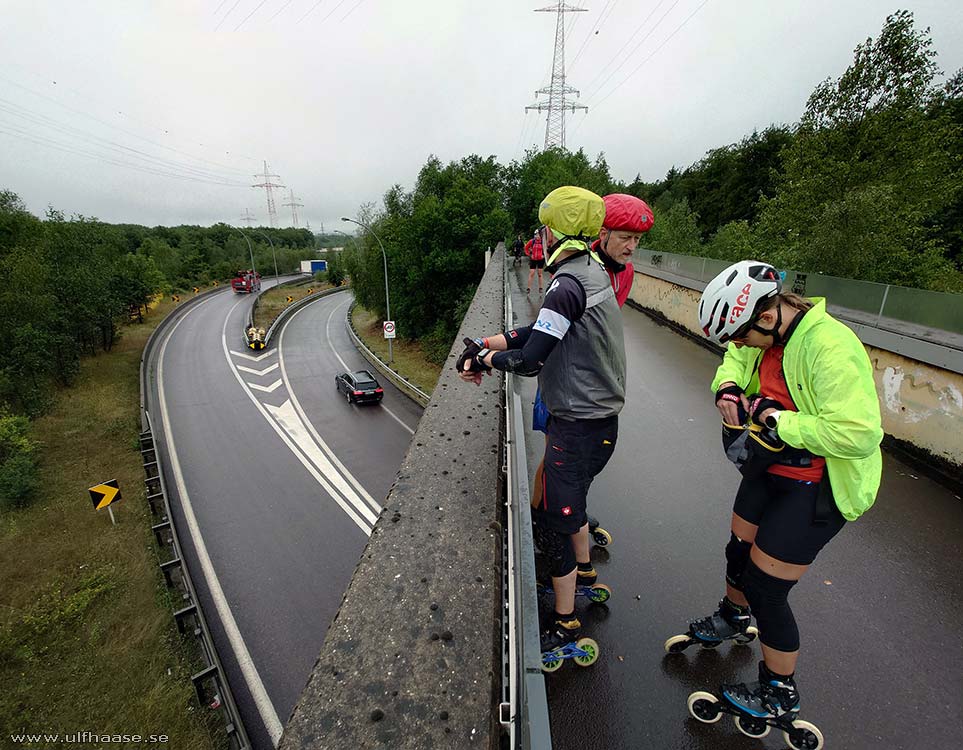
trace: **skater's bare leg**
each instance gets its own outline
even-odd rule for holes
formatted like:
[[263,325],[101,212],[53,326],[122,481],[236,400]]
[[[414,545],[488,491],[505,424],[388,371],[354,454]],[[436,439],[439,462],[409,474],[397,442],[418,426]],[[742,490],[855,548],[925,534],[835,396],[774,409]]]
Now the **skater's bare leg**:
[[575,594],[577,574],[576,569],[573,569],[571,573],[563,577],[558,578],[552,577],[552,583],[555,595],[555,611],[558,613],[566,613],[573,612],[575,608]]
[[586,563],[590,562],[590,552],[589,529],[588,522],[581,527],[577,533],[571,536],[575,552],[576,560],[579,563]]

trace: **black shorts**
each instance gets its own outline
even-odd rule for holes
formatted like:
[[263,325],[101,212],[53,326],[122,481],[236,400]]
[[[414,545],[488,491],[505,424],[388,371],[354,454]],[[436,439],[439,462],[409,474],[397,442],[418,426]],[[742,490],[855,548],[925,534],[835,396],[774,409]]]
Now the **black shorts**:
[[547,437],[544,458],[543,493],[537,521],[561,533],[573,534],[587,523],[586,502],[589,489],[594,478],[602,471],[614,452],[618,431],[618,416],[601,419],[570,421],[558,419],[550,415],[546,427]]
[[539,269],[544,268],[544,259],[538,260],[534,260],[529,257],[529,263],[530,269]]
[[753,479],[743,479],[737,492],[733,509],[735,514],[758,527],[754,544],[773,558],[790,564],[808,565],[812,563],[821,549],[840,531],[846,522],[834,503],[830,503],[828,516],[823,523],[815,523],[816,501],[820,487],[819,483],[802,481],[767,473]]

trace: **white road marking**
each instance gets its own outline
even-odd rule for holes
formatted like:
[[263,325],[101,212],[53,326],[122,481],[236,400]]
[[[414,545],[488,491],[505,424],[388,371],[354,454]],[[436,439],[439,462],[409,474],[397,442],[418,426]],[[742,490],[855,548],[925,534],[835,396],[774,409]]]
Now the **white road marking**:
[[256,384],[252,383],[248,383],[249,387],[256,390],[267,393],[271,393],[279,387],[282,383],[282,379],[278,379],[269,386],[263,386]]
[[[330,328],[331,320],[334,315],[340,308],[334,308],[329,316],[326,325],[326,335],[330,349],[338,359],[342,366],[347,371],[351,371],[351,369],[339,354],[333,345],[330,333]],[[407,431],[413,436],[415,430],[409,426],[387,407],[382,402],[379,406],[387,413]]]
[[265,375],[280,367],[277,362],[262,370],[258,370],[239,365],[231,365],[238,370],[259,376]]
[[[281,370],[289,396],[294,407],[302,422],[307,428],[316,442],[322,449],[328,457],[338,468],[343,476],[347,478],[361,495],[378,514],[383,508],[372,497],[350,471],[345,467],[323,439],[318,433],[302,408],[296,395],[287,378],[283,352],[284,335],[287,329],[287,324],[282,329],[278,345],[278,351]],[[305,306],[294,313],[288,323],[308,308]]]
[[172,434],[163,384],[164,355],[168,344],[177,328],[188,316],[209,301],[205,301],[198,304],[184,315],[172,328],[165,340],[158,357],[157,380],[161,414],[165,428],[165,434],[171,467],[192,541],[209,591],[218,615],[250,693],[273,744],[277,747],[283,728],[240,632],[215,571],[198,525],[184,479]]
[[368,537],[371,533],[371,527],[360,515],[374,523],[377,517],[315,446],[304,440],[303,427],[292,408],[288,409],[289,401],[280,407],[268,407],[260,403],[241,376],[230,357],[226,329],[235,305],[225,319],[222,329],[222,347],[226,361],[238,382],[255,407],[296,457],[327,493],[346,513]]
[[233,350],[229,351],[232,355],[256,362],[259,362],[275,353],[275,349],[271,349],[258,356],[255,356]]

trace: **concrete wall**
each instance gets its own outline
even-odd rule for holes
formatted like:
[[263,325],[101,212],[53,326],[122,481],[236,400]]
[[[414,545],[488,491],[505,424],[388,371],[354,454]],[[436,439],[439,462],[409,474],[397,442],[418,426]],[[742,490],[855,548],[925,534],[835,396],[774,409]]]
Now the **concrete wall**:
[[284,732],[278,749],[427,750],[434,748],[498,748],[500,741],[497,706],[500,701],[503,489],[501,432],[502,376],[496,372],[479,387],[460,381],[453,367],[464,337],[503,330],[503,253],[496,253],[481,281],[433,393],[336,616],[328,630],[317,663]]
[[[913,360],[887,350],[867,345],[866,349],[874,368],[874,377],[880,400],[883,428],[886,433],[963,470],[963,375]],[[702,338],[697,316],[697,303],[701,292],[666,280],[637,272],[629,298],[638,305],[653,312],[697,337]]]

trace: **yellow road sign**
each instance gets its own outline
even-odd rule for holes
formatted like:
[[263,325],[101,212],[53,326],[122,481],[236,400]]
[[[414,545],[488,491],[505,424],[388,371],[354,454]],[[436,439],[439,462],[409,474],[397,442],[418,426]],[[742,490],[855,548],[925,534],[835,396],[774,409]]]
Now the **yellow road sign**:
[[172,295],[172,301],[176,303],[180,301],[180,299],[179,295]]
[[287,296],[286,301],[287,299],[287,303],[290,303],[294,301],[294,297],[292,296]]
[[193,287],[193,291],[196,295],[199,291],[199,287],[195,287],[197,286]]
[[219,282],[216,280],[215,280],[211,282],[211,286],[214,287],[218,286]]
[[90,488],[89,491],[95,509],[99,510],[109,506],[112,503],[121,500],[122,498],[117,480],[110,480]]
[[308,294],[310,294],[314,292],[314,290],[313,288],[309,288],[307,291]]

